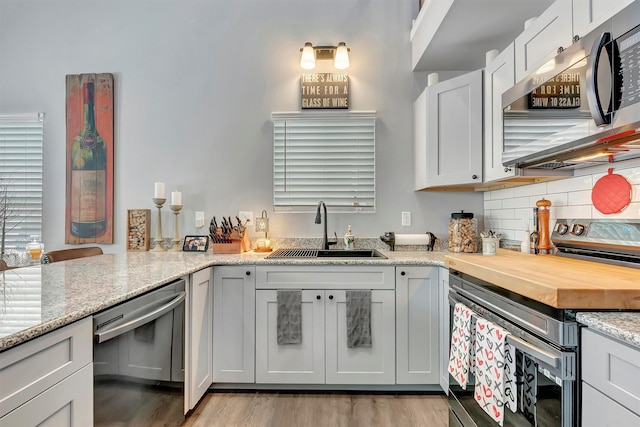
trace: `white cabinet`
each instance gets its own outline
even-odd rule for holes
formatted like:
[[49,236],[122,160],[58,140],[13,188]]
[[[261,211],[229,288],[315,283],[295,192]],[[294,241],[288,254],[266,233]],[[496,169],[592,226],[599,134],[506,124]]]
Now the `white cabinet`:
[[256,290],[256,383],[325,384],[325,356],[324,335],[325,325],[324,292],[316,290],[302,290],[302,339],[300,344],[278,345],[277,340],[277,290]]
[[86,318],[4,352],[0,360],[0,426],[37,425],[54,425],[58,426],[89,425],[93,423],[92,319]]
[[[482,183],[482,116],[482,95],[483,89],[482,70],[477,70],[439,83],[426,88],[424,93],[419,97],[414,105],[415,183],[423,188],[475,184]],[[422,147],[426,143],[426,150]]]
[[438,282],[439,276],[438,267],[397,266],[396,272],[396,383],[401,384],[438,384],[440,375],[439,360],[439,344],[438,329],[439,319]]
[[190,276],[187,284],[186,343],[187,348],[185,386],[187,409],[193,409],[212,383],[213,382],[212,359],[213,324],[212,319],[212,268],[210,267],[194,273]]
[[[395,380],[395,284],[394,267],[294,266],[257,266],[256,274],[256,383],[305,384],[393,384]],[[346,324],[346,289],[371,289],[371,315],[372,347],[348,348]],[[302,339],[300,344],[277,345],[277,289],[302,289]]]
[[565,48],[571,45],[573,36],[572,25],[572,5],[571,0],[556,0],[551,6],[536,18],[534,22],[515,39],[515,67],[516,83],[556,56],[559,48]]
[[439,378],[440,386],[447,395],[450,381],[448,369],[450,342],[449,344],[451,326],[450,323],[450,309],[448,297],[449,291],[449,269],[440,266],[439,271],[439,349],[440,353]]
[[484,182],[490,182],[515,176],[515,168],[505,168],[502,163],[503,141],[503,123],[502,94],[515,84],[514,43],[510,43],[493,61],[486,65],[484,76],[484,124]]
[[255,266],[216,266],[214,270],[213,287],[213,383],[254,383],[255,317]]
[[583,391],[582,414],[582,425],[586,427],[594,426],[615,426],[640,425],[640,349],[585,328],[582,332],[582,387]]
[[93,371],[91,363],[35,397],[0,419],[0,427],[33,426],[51,427],[76,426],[88,426],[93,425],[93,395],[92,391],[93,381]]
[[616,13],[634,1],[632,0],[573,0],[573,34],[580,37],[583,37]]

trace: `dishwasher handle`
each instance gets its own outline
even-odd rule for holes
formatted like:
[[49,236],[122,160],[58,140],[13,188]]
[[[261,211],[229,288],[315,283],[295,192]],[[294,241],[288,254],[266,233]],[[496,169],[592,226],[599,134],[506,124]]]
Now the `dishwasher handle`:
[[182,292],[161,299],[140,308],[129,314],[135,318],[128,320],[123,320],[124,323],[115,322],[111,324],[111,327],[101,332],[94,333],[95,341],[101,343],[116,337],[127,332],[137,328],[154,320],[173,310],[185,301],[186,294],[183,290]]

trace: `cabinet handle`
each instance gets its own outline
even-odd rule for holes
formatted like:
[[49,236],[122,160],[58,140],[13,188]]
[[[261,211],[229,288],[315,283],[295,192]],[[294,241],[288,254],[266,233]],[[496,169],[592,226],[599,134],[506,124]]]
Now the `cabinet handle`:
[[333,300],[334,296],[333,298],[333,295],[329,295],[329,299],[332,300]]
[[319,296],[318,294],[316,297],[317,300],[320,300],[321,298],[320,294]]
[[478,179],[478,175],[474,174],[473,176],[472,174],[472,179],[474,180]]
[[251,274],[251,272],[250,271],[246,271],[245,275],[246,274],[248,276],[252,275]]
[[507,172],[510,172],[512,169],[508,167],[505,167],[504,170],[505,174]]
[[406,274],[405,270],[404,272],[403,270],[400,274],[402,275],[400,276],[405,276]]
[[575,43],[578,42],[580,40],[580,36],[578,35],[574,35],[572,40],[574,44]]
[[563,52],[564,49],[561,45],[559,48],[558,46],[557,53],[558,54],[559,54]]

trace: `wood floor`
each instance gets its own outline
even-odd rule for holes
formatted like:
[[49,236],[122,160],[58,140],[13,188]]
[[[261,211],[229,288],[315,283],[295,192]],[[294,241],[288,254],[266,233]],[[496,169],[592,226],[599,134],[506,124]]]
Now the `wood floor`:
[[188,427],[220,426],[231,427],[251,427],[255,426],[282,427],[326,426],[365,427],[390,426],[396,427],[411,426],[446,427],[448,423],[447,403],[444,395],[436,394],[432,395],[329,393],[325,394],[313,393],[268,393],[264,392],[230,393],[215,392],[207,394],[187,418],[183,426]]

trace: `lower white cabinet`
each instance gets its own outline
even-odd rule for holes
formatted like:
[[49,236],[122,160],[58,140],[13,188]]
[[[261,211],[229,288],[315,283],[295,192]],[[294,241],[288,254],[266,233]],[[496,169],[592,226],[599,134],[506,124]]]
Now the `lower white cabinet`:
[[255,266],[216,266],[214,270],[213,287],[213,383],[252,383],[256,380],[254,374],[255,326]]
[[[256,274],[256,383],[287,384],[395,384],[395,281],[393,267],[291,266],[257,267]],[[372,347],[347,348],[346,311],[346,289],[371,289],[371,317]],[[277,345],[277,289],[302,289],[302,339],[300,344]]]
[[0,419],[0,427],[28,426],[57,427],[88,426],[93,425],[93,365],[89,364],[35,397]]
[[213,382],[212,353],[213,330],[212,313],[212,289],[213,269],[209,267],[191,274],[188,281],[187,288],[186,338],[185,342],[187,349],[185,358],[187,362],[185,380],[186,406],[185,411],[194,408]]
[[395,371],[394,290],[373,290],[371,297],[371,317],[372,347],[347,348],[346,310],[346,292],[342,290],[302,290],[302,339],[300,344],[277,345],[277,290],[257,290],[256,297],[256,383],[304,384],[395,384]]
[[53,425],[57,426],[92,425],[93,417],[92,318],[86,318],[3,352],[0,358],[0,426]]
[[582,331],[582,388],[583,392],[582,409],[582,426],[589,427],[640,425],[640,349],[585,328]]
[[396,272],[396,384],[439,384],[439,340],[438,336],[439,306],[438,298],[439,290],[438,280],[439,276],[438,267],[397,266]]
[[438,334],[439,338],[438,347],[439,345],[439,372],[440,370],[439,381],[440,385],[444,392],[448,395],[450,377],[448,367],[450,344],[450,333],[451,329],[450,312],[450,307],[448,298],[449,290],[449,269],[441,266],[439,269],[439,320],[438,324],[439,330]]

